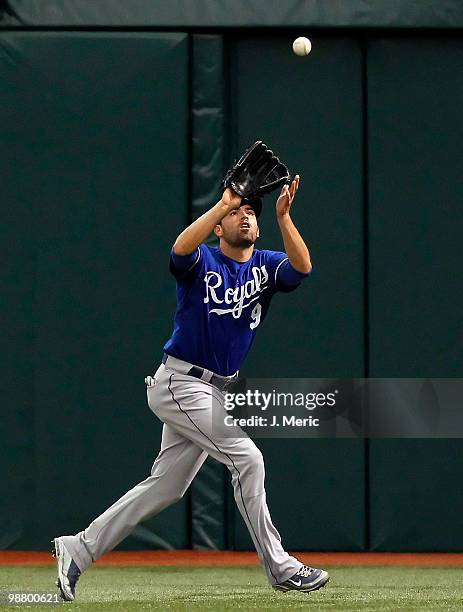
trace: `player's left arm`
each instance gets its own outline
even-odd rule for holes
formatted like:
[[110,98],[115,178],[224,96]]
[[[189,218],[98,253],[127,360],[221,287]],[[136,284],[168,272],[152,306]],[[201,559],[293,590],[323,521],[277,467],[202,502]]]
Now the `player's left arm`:
[[290,186],[284,184],[276,203],[276,213],[277,219],[282,236],[285,250],[291,265],[297,272],[304,274],[310,273],[312,269],[312,265],[309,250],[302,237],[293,222],[290,215],[290,210],[296,195],[300,182],[300,176],[296,175]]

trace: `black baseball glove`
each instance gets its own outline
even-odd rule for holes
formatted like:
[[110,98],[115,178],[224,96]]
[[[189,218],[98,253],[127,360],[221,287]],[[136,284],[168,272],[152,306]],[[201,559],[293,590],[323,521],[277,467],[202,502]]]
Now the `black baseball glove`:
[[239,160],[234,163],[225,176],[222,182],[222,189],[230,187],[239,195],[245,198],[250,198],[259,197],[280,187],[289,182],[290,178],[288,169],[262,141],[257,141],[245,151]]

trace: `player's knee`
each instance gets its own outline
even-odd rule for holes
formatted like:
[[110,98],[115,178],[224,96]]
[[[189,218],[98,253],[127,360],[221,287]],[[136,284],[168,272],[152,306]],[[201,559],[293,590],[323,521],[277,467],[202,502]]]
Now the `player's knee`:
[[180,490],[175,490],[169,492],[169,493],[165,495],[165,507],[171,506],[172,505],[180,501],[184,495],[185,494],[185,490],[184,489]]
[[175,483],[169,479],[166,472],[160,473],[157,472],[155,463],[151,475],[145,482],[150,484],[150,493],[154,501],[159,502],[161,499],[164,508],[178,502],[184,495],[189,486],[190,482]]
[[178,492],[172,495],[170,499],[169,504],[170,505],[174,504],[181,500],[184,494],[184,491],[180,491],[182,492]]
[[257,447],[253,447],[252,451],[250,454],[251,459],[254,465],[261,467],[265,466],[264,465],[264,460],[263,456],[261,452]]
[[245,455],[241,457],[239,462],[235,463],[234,467],[230,469],[232,476],[232,481],[235,491],[235,497],[238,503],[243,499],[251,498],[264,493],[264,485],[265,475],[264,462],[262,454],[256,447],[252,447]]
[[257,480],[263,480],[265,475],[265,471],[264,462],[263,456],[261,452],[257,447],[253,447],[249,452],[244,467],[244,471],[246,475],[250,475]]

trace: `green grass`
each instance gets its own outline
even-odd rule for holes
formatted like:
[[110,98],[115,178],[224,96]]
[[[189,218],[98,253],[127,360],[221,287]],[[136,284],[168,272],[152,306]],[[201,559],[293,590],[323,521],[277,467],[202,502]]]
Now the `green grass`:
[[[93,567],[82,576],[78,584],[78,599],[73,603],[63,604],[66,610],[78,611],[189,610],[304,610],[316,611],[355,610],[364,612],[373,611],[421,610],[454,611],[463,609],[463,568],[330,567],[331,581],[325,588],[310,594],[276,592],[267,585],[262,569],[255,567],[208,568],[200,567],[117,567]],[[55,575],[54,567],[0,567],[0,591],[54,592]],[[18,606],[4,605],[1,610],[54,610],[54,606]]]

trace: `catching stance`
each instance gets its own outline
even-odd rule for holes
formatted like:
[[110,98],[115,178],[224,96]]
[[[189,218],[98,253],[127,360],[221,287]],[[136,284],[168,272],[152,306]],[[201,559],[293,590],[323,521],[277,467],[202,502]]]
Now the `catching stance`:
[[[271,585],[278,590],[315,591],[330,580],[327,571],[306,566],[283,550],[279,533],[272,523],[266,501],[263,457],[253,441],[243,433],[240,437],[216,437],[212,425],[212,415],[225,415],[223,390],[238,374],[239,369],[252,344],[257,329],[266,316],[272,296],[278,291],[287,292],[293,291],[311,271],[310,253],[290,216],[290,210],[301,180],[297,174],[289,186],[287,169],[260,140],[247,150],[224,178],[222,199],[183,231],[176,239],[171,253],[170,269],[177,282],[177,307],[173,334],[164,347],[164,357],[156,372],[145,379],[149,407],[164,424],[160,451],[154,463],[149,477],[129,491],[82,531],[74,535],[56,537],[53,541],[58,570],[58,584],[63,600],[74,601],[76,583],[81,573],[125,538],[139,522],[154,516],[182,497],[208,455],[225,464],[230,471],[235,499]],[[259,232],[257,220],[262,208],[261,195],[282,186],[276,205],[276,214],[286,253],[254,249]],[[203,243],[213,231],[219,239],[220,247],[208,247]]]

